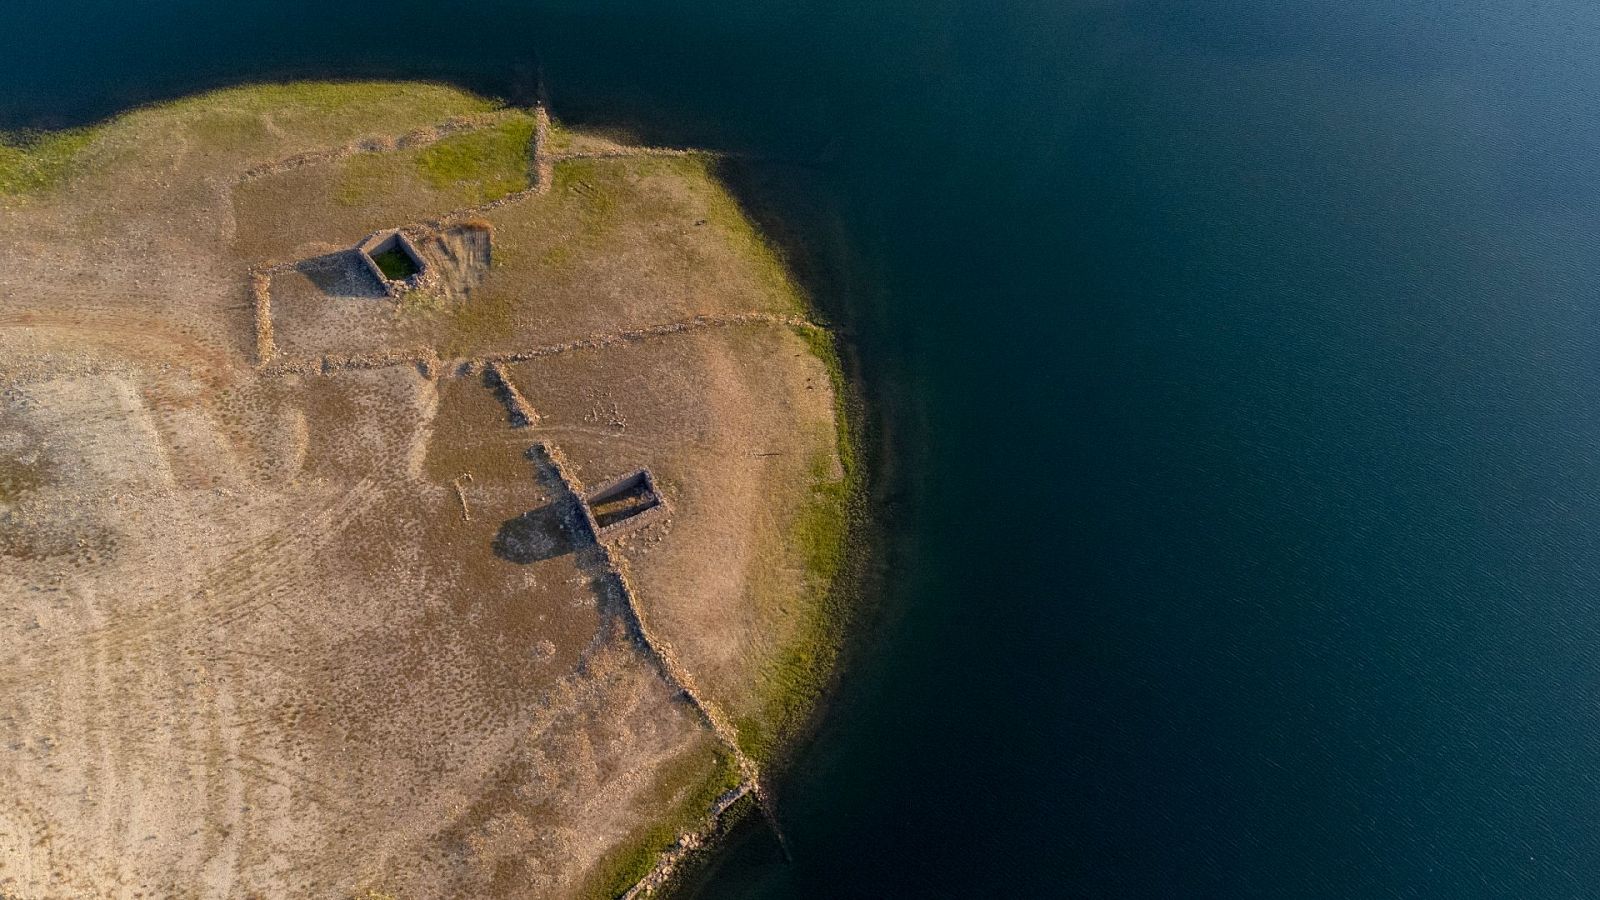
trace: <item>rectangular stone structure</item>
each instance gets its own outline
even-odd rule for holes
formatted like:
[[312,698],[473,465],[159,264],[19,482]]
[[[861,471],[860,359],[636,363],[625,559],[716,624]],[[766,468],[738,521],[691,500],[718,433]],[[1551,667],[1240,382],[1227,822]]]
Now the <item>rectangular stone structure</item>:
[[[430,277],[430,266],[413,242],[400,229],[389,229],[374,233],[359,244],[356,251],[365,265],[392,298],[405,291],[416,289],[424,285]],[[373,257],[387,253],[399,253],[410,261],[414,269],[412,274],[402,279],[393,279],[387,276]]]
[[586,520],[597,540],[608,541],[642,526],[665,518],[669,511],[649,469],[641,468],[590,490],[582,496],[580,505]]

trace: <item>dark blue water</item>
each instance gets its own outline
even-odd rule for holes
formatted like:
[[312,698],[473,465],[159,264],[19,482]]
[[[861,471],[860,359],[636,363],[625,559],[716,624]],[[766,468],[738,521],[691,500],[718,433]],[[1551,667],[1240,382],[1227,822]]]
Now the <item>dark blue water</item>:
[[80,2],[10,2],[0,14],[0,122],[65,124],[216,83],[308,74],[426,76],[525,98],[541,64],[560,113],[626,123],[696,143],[825,158],[857,269],[841,299],[898,467],[879,484],[877,511],[891,533],[883,621],[785,788],[782,812],[797,855],[791,866],[736,851],[702,892],[709,897],[1600,898],[1600,6],[1580,0],[1053,0],[748,0],[741,2],[389,3],[386,21],[436,14],[419,39],[372,43],[369,11],[325,3]]

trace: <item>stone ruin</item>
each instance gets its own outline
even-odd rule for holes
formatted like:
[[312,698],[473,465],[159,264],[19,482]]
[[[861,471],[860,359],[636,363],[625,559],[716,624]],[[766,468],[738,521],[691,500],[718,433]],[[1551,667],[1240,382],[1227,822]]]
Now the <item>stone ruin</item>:
[[[431,266],[408,236],[398,228],[373,233],[358,245],[357,253],[367,269],[374,275],[390,297],[397,297],[404,292],[424,287],[433,280],[434,274]],[[381,262],[390,263],[389,268],[400,277],[392,277]]]
[[668,507],[648,469],[641,468],[591,490],[582,496],[580,504],[585,518],[597,540],[607,541],[640,527],[662,519],[668,514]]

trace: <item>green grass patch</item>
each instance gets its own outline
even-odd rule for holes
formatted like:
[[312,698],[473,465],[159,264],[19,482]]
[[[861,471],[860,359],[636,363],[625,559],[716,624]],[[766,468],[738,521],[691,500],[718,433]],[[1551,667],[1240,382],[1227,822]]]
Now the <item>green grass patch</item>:
[[810,496],[785,532],[786,544],[796,552],[806,572],[806,595],[800,603],[800,619],[794,633],[761,672],[756,712],[738,717],[735,722],[740,748],[753,759],[769,762],[803,725],[828,682],[838,656],[850,610],[848,587],[841,578],[848,556],[850,532],[862,483],[856,438],[850,422],[851,393],[830,333],[815,328],[794,328],[810,350],[827,368],[834,393],[836,452],[844,477],[834,477],[833,454],[821,450],[809,461]]
[[720,747],[712,752],[664,774],[651,789],[648,801],[671,807],[669,814],[635,832],[618,848],[600,862],[590,874],[581,895],[588,900],[613,900],[624,893],[652,870],[661,854],[672,846],[678,835],[701,824],[717,798],[740,784],[740,772],[731,755]]
[[[299,82],[287,84],[258,84],[220,90],[136,110],[97,126],[52,132],[0,132],[0,196],[40,193],[61,185],[80,161],[82,151],[98,138],[105,138],[110,156],[100,161],[108,165],[112,159],[138,160],[147,155],[139,149],[167,136],[173,129],[184,129],[209,145],[245,150],[272,138],[267,117],[279,132],[312,142],[344,140],[372,132],[391,132],[437,123],[451,117],[501,109],[502,104],[448,86],[423,83],[362,82]],[[522,130],[531,137],[531,117],[522,116]]]
[[0,194],[13,195],[41,193],[62,184],[72,171],[82,151],[94,141],[98,129],[82,128],[52,132],[29,131],[0,133]]
[[813,494],[789,528],[788,541],[796,548],[806,568],[808,594],[800,608],[800,621],[793,635],[763,669],[758,694],[759,712],[735,720],[740,748],[753,759],[764,762],[773,759],[788,739],[802,726],[829,679],[840,643],[841,603],[836,600],[835,586],[845,558],[851,488],[847,481],[814,484]]
[[794,332],[806,343],[808,350],[825,366],[835,398],[835,425],[837,452],[847,481],[853,482],[858,474],[858,448],[850,417],[851,391],[831,332],[820,328],[793,328]]
[[418,171],[428,184],[441,191],[461,192],[465,201],[473,203],[484,202],[528,187],[531,146],[535,125],[532,116],[520,116],[493,127],[446,138],[420,151],[415,160]]
[[529,145],[535,124],[530,116],[520,114],[497,125],[448,137],[424,148],[406,151],[358,154],[342,161],[334,200],[344,206],[360,206],[384,202],[401,193],[430,189],[447,197],[449,203],[464,205],[486,202],[528,187]]
[[397,247],[371,255],[372,259],[386,278],[397,281],[409,278],[420,270],[408,254]]
[[500,103],[441,84],[354,81],[273,83],[239,86],[186,98],[133,113],[129,117],[175,115],[185,120],[207,116],[258,117],[268,113],[283,132],[332,137],[338,135],[355,136],[367,131],[389,131],[434,123],[453,116],[490,111],[501,107]]
[[220,108],[253,112],[284,112],[309,116],[347,111],[349,107],[359,107],[376,112],[402,112],[429,120],[443,118],[449,115],[493,110],[502,106],[498,102],[476,96],[449,86],[423,82],[363,81],[297,81],[278,83],[261,83],[222,89],[162,104],[153,108],[181,112],[195,109]]

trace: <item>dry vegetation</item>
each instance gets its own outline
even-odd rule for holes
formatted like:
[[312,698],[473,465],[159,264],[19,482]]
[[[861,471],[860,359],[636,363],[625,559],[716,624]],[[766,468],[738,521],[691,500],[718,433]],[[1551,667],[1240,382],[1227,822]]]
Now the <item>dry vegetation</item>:
[[[828,618],[853,469],[837,411],[838,375],[827,334],[803,324],[800,292],[700,156],[628,155],[625,143],[554,128],[554,150],[591,156],[557,161],[549,189],[470,217],[459,210],[532,187],[534,116],[432,85],[307,84],[234,89],[131,113],[91,130],[0,139],[0,629],[0,897],[600,897],[624,891],[743,774],[735,759],[766,759],[798,723],[830,660]],[[591,484],[648,465],[673,513],[625,538],[618,554],[654,630],[739,734],[725,745],[631,634],[628,608],[599,588],[595,558],[563,521],[563,486],[528,448],[537,440],[559,448],[574,475]],[[373,229],[409,224],[445,278],[429,291],[388,299],[340,254]],[[274,364],[258,368],[250,269],[276,265],[264,284]],[[481,359],[511,359],[500,372],[538,416],[515,428]],[[327,362],[355,354],[394,364],[346,368]]]

